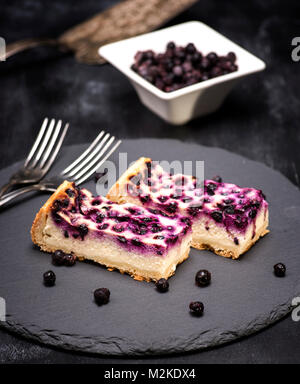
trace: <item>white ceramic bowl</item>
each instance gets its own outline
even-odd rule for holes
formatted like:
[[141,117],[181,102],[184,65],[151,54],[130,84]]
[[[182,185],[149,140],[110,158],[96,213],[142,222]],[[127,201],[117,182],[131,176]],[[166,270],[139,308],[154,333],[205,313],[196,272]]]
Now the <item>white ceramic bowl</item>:
[[[150,33],[102,46],[98,53],[128,77],[136,90],[142,103],[155,113],[165,120],[176,125],[183,124],[196,117],[211,113],[218,109],[235,84],[243,77],[265,69],[265,63],[250,53],[201,22],[191,21]],[[164,52],[166,45],[169,41],[173,41],[178,45],[185,45],[191,42],[204,54],[214,51],[219,55],[225,55],[231,51],[236,52],[238,71],[221,76],[168,93],[162,91],[144,79],[130,68],[134,61],[134,57],[137,51],[151,49],[157,52]]]

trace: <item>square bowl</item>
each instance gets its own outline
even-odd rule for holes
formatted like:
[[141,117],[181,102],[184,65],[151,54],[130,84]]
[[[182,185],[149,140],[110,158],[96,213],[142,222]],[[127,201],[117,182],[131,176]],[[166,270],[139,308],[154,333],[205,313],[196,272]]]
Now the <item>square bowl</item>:
[[[142,103],[162,118],[172,124],[178,125],[183,124],[194,118],[211,113],[217,110],[233,87],[240,79],[253,73],[264,70],[266,66],[264,62],[211,28],[203,23],[196,21],[191,21],[135,37],[102,46],[99,50],[99,54],[129,78]],[[152,50],[156,53],[164,52],[168,41],[174,41],[176,45],[184,46],[191,42],[205,55],[212,51],[220,55],[225,55],[231,51],[235,52],[237,59],[238,70],[234,72],[191,85],[168,93],[161,90],[143,78],[132,70],[131,66],[134,62],[134,57],[137,51]]]

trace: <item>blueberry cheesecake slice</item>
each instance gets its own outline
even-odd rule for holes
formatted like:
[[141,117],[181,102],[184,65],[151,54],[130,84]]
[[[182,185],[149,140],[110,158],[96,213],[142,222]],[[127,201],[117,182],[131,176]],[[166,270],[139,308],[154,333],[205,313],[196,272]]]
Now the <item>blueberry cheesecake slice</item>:
[[195,177],[181,174],[172,175],[164,171],[162,167],[148,158],[140,158],[126,171],[110,190],[107,196],[110,200],[120,203],[128,202],[147,207],[155,211],[160,210],[169,215],[181,214],[189,218],[192,222],[192,246],[198,249],[209,249],[222,256],[236,259],[245,252],[261,237],[268,233],[268,204],[261,190],[250,188],[242,188],[234,184],[222,182],[220,177],[210,180],[206,180],[201,185]]
[[179,214],[173,215],[168,215],[159,210],[156,211],[129,203],[120,205],[100,196],[94,197],[88,190],[78,188],[72,183],[65,181],[48,200],[36,216],[31,229],[32,240],[45,252],[54,252],[58,249],[67,254],[72,254],[80,260],[90,260],[104,265],[109,269],[117,269],[122,273],[128,273],[137,280],[156,281],[162,278],[166,279],[175,273],[176,266],[188,258],[192,235],[190,219]]

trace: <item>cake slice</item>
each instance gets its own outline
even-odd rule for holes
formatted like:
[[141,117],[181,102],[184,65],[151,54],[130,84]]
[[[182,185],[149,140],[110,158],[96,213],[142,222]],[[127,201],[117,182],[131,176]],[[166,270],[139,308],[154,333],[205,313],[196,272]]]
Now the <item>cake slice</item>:
[[261,190],[250,188],[242,188],[234,184],[206,180],[200,186],[195,177],[180,174],[172,175],[164,171],[160,165],[154,162],[149,158],[140,158],[126,171],[110,190],[107,197],[113,201],[120,203],[130,202],[154,209],[162,210],[168,214],[180,214],[190,218],[193,224],[192,246],[198,249],[209,249],[222,256],[236,259],[245,252],[262,236],[268,232],[268,204]]
[[117,269],[122,273],[126,272],[138,280],[156,281],[161,278],[167,278],[174,274],[177,265],[188,258],[191,241],[191,222],[189,218],[179,215],[168,215],[161,211],[144,208],[129,203],[121,205],[116,204],[104,197],[94,197],[88,190],[78,188],[72,183],[65,181],[48,200],[36,216],[31,231],[32,241],[45,251],[53,252],[59,249],[66,253],[72,253],[79,259],[87,259],[104,265],[110,269]]

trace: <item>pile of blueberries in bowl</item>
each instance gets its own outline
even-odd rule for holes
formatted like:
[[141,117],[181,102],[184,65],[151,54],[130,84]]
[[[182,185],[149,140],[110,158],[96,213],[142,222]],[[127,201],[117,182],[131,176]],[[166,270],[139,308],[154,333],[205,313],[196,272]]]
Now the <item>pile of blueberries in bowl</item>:
[[238,67],[236,64],[236,56],[234,52],[230,52],[225,56],[218,56],[215,52],[211,52],[205,55],[198,51],[193,43],[189,43],[184,47],[178,46],[173,42],[168,42],[165,53],[156,53],[152,50],[138,51],[134,57],[135,61],[131,67],[132,70],[164,92],[171,92],[190,85],[205,81],[209,79],[237,71]]

